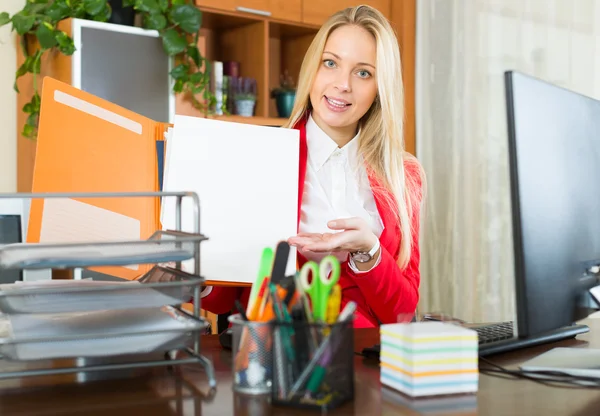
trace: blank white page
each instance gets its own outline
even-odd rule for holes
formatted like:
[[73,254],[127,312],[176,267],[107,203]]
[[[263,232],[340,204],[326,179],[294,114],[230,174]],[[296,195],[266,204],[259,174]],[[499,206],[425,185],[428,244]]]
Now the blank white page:
[[[172,135],[168,142],[167,160],[168,171],[163,184],[164,191],[193,191],[199,195],[201,210],[201,232],[209,238],[201,244],[201,274],[208,280],[252,283],[256,279],[262,251],[266,247],[276,248],[277,243],[297,234],[299,145],[299,130],[259,126],[176,115]],[[175,229],[176,206],[174,198],[165,198],[162,205],[162,229]],[[186,197],[183,204],[182,217],[182,227],[184,231],[193,231],[193,217],[191,205]],[[287,273],[294,274],[296,266],[296,251],[291,249]],[[186,262],[185,269],[190,271],[190,262]]]

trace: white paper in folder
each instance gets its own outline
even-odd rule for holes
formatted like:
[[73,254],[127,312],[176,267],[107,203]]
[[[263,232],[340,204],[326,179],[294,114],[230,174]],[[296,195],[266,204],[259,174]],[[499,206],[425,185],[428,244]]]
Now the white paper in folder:
[[[201,232],[209,238],[201,246],[201,271],[206,280],[251,283],[255,280],[259,266],[262,250],[266,247],[275,248],[279,241],[286,240],[297,233],[299,145],[299,130],[260,126],[185,116],[175,116],[174,127],[168,140],[163,181],[163,191],[192,191],[198,193],[201,210],[200,220]],[[176,207],[174,198],[164,198],[162,206],[161,218],[163,229],[175,229]],[[193,215],[191,205],[185,198],[182,205],[182,227],[184,231],[193,231]],[[296,251],[291,249],[287,273],[294,274],[296,266]],[[191,267],[188,261],[184,266],[186,270]]]

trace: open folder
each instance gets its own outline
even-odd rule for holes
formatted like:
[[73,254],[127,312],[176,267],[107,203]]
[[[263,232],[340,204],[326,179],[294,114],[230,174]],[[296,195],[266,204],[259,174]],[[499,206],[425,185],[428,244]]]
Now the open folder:
[[[32,192],[158,192],[157,140],[161,140],[169,124],[157,122],[52,78],[46,77],[43,82],[38,138],[33,175]],[[27,238],[27,242],[58,243],[110,241],[148,239],[159,227],[160,198],[133,197],[129,198],[85,198],[81,199],[49,198],[32,200]],[[102,267],[99,271],[130,280],[138,277],[149,269],[151,265],[130,265],[114,267]]]

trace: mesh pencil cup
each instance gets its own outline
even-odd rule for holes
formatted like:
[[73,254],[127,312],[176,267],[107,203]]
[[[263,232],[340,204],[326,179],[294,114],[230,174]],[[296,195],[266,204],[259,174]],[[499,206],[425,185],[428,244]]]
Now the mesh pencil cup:
[[270,322],[245,321],[238,313],[227,318],[232,325],[232,352],[233,390],[239,393],[257,395],[270,393],[272,384],[271,376],[272,372],[272,331]]
[[329,324],[294,322],[273,322],[273,379],[271,400],[274,405],[311,408],[325,410],[333,409],[354,398],[354,345],[353,319]]

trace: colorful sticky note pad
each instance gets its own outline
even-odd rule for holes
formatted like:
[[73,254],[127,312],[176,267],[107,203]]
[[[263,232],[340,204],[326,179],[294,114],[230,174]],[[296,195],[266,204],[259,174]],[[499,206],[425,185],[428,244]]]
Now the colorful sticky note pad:
[[443,322],[419,322],[411,323],[384,324],[380,326],[380,351],[381,383],[410,396],[415,397],[476,392],[478,388],[478,337],[476,331]]

